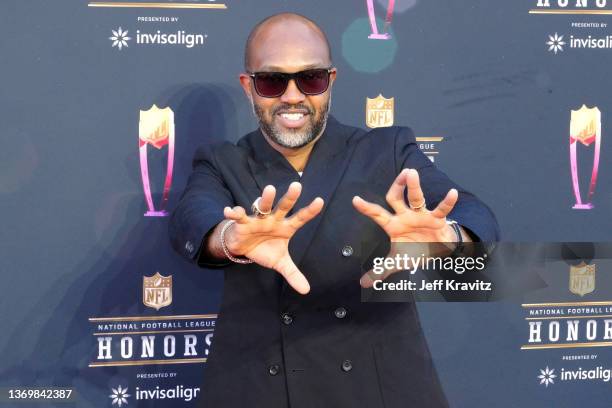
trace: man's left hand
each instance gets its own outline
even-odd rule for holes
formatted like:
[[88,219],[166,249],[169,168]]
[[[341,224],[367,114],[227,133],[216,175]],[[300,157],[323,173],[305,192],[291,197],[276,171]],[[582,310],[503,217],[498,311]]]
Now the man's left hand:
[[[433,210],[429,211],[426,207],[425,199],[420,184],[418,172],[413,169],[404,169],[396,178],[386,194],[386,201],[393,210],[394,214],[377,204],[369,202],[357,196],[353,197],[353,204],[357,211],[370,218],[380,226],[390,238],[392,248],[391,253],[396,252],[394,243],[405,242],[430,243],[438,242],[445,243],[457,242],[457,238],[453,228],[447,224],[446,217],[454,207],[458,199],[458,190],[450,189],[446,196]],[[369,287],[372,283],[367,274],[361,279],[362,286]],[[408,188],[408,206],[404,198],[404,190]],[[384,279],[388,274],[378,278]]]

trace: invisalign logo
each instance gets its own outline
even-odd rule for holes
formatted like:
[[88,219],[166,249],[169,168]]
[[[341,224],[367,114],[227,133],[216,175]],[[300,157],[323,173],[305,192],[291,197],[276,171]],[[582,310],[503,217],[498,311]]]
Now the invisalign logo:
[[[197,34],[187,33],[183,30],[179,30],[171,33],[165,33],[159,30],[153,33],[147,33],[136,30],[135,40],[137,45],[174,45],[183,46],[186,48],[192,48],[203,45],[208,34]],[[133,38],[128,36],[128,30],[123,30],[121,26],[115,30],[111,30],[112,34],[109,38],[112,42],[112,46],[120,50],[129,46],[128,43]]]
[[175,33],[162,33],[159,29],[155,34],[147,33],[141,33],[138,29],[136,32],[136,39],[138,44],[149,44],[172,45],[183,45],[187,48],[192,48],[195,46],[204,44],[204,39],[208,36],[201,34],[189,34],[182,30],[180,30]]

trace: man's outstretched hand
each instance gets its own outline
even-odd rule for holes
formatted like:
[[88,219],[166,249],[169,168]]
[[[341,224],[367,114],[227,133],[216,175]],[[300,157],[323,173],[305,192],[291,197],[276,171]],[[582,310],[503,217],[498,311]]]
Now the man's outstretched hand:
[[[395,247],[394,243],[403,242],[411,242],[432,243],[437,242],[448,243],[456,241],[456,235],[453,229],[447,225],[446,218],[458,200],[458,190],[451,189],[437,207],[430,211],[425,206],[425,199],[420,184],[418,172],[413,169],[404,169],[396,178],[386,194],[386,201],[395,213],[388,211],[380,205],[369,202],[357,196],[353,197],[353,204],[357,211],[370,218],[380,226],[390,238],[391,244],[391,252],[390,257],[394,255]],[[370,287],[372,283],[371,273],[366,273],[361,280],[362,287]],[[404,198],[404,192],[407,187],[408,206]],[[390,274],[386,274],[377,278],[383,279]]]
[[245,256],[261,266],[275,270],[282,275],[291,287],[301,294],[309,293],[310,286],[307,280],[294,263],[288,252],[288,244],[296,231],[320,213],[324,204],[323,199],[317,197],[307,206],[297,211],[292,216],[287,217],[288,212],[293,208],[301,193],[301,184],[297,182],[292,182],[286,193],[279,201],[273,210],[272,207],[276,192],[275,188],[269,185],[264,188],[259,205],[262,213],[272,212],[263,218],[252,215],[247,215],[245,209],[239,206],[224,208],[224,216],[229,220],[236,221],[225,233],[225,242],[230,253],[234,256]]

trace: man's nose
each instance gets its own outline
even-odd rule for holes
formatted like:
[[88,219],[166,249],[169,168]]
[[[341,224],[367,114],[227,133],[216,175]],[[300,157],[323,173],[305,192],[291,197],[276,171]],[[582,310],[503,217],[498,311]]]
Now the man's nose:
[[300,91],[295,82],[295,80],[291,79],[288,84],[287,88],[284,93],[281,97],[281,101],[290,104],[296,104],[304,101],[305,95]]

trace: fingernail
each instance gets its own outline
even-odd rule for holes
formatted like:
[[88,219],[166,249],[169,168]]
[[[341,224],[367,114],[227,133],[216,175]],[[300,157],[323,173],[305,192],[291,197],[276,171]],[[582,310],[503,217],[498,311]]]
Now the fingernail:
[[372,282],[372,281],[368,275],[364,275],[360,280],[360,285],[364,288],[370,287]]

